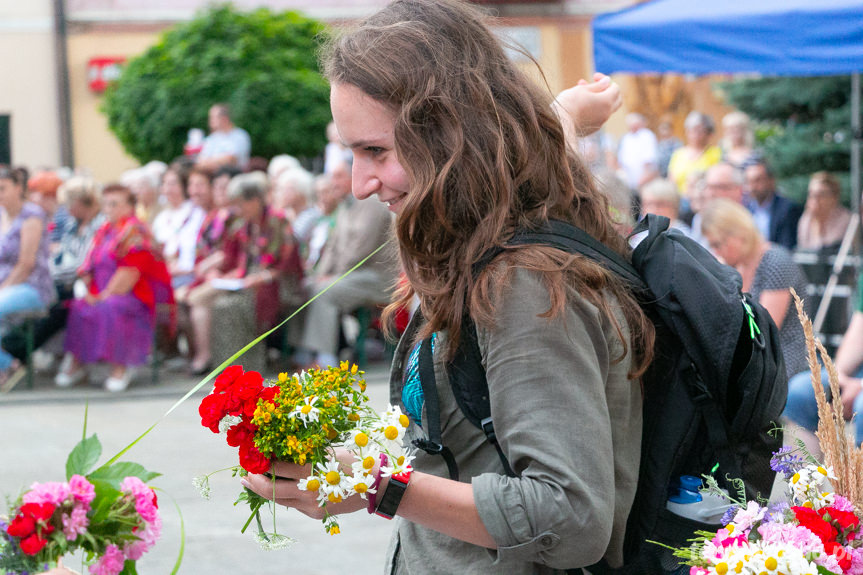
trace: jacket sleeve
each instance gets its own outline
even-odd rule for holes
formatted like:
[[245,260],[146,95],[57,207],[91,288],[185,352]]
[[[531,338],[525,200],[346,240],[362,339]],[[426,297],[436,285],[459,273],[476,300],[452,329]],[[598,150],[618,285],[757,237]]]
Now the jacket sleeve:
[[[629,381],[608,382],[610,365],[622,352],[613,344],[617,335],[596,308],[574,294],[564,314],[554,319],[538,317],[549,309],[549,296],[537,277],[518,269],[509,290],[498,304],[498,322],[493,329],[478,331],[489,384],[491,411],[497,437],[518,478],[489,473],[473,478],[474,499],[481,519],[497,544],[496,561],[510,560],[536,562],[558,569],[592,565],[603,557],[611,539],[615,508],[615,471],[612,420],[606,386],[632,386]],[[626,374],[628,356],[614,372]],[[637,450],[632,466],[638,468]],[[627,391],[616,397],[633,397]]]

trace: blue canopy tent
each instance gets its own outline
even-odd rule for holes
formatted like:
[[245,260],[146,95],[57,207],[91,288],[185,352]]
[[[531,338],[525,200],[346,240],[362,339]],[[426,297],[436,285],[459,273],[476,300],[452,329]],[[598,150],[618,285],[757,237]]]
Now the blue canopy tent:
[[[852,74],[851,194],[854,211],[859,217],[861,124],[860,119],[860,73],[863,69],[863,0],[653,0],[618,12],[598,16],[593,23],[595,69],[604,73],[678,73],[699,75],[714,73],[753,73],[783,76],[811,76]],[[854,231],[850,230],[844,243],[850,247]]]
[[863,71],[863,0],[654,0],[619,12],[598,16],[593,24],[596,69],[605,73],[617,72],[648,73],[674,72],[697,74],[724,73],[759,73],[767,75],[806,76],[851,74]]

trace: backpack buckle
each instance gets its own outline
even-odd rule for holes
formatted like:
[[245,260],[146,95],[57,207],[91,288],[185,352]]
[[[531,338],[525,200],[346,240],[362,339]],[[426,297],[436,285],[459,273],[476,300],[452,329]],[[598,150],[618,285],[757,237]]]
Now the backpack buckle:
[[694,382],[693,389],[699,393],[693,394],[692,401],[697,405],[703,405],[713,401],[713,396],[701,377],[695,365],[690,363],[690,368],[694,376]]
[[426,439],[416,439],[412,441],[413,445],[418,448],[431,455],[440,455],[444,449],[443,445],[433,441]]
[[497,442],[492,419],[490,416],[485,418],[480,421],[480,425],[482,430],[486,436],[488,441],[493,444]]

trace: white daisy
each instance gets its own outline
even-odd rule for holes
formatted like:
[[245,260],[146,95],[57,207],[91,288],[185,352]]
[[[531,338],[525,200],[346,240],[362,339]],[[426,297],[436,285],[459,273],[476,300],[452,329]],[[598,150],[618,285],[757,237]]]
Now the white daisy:
[[414,456],[409,454],[405,454],[393,457],[390,457],[387,465],[381,467],[381,477],[388,477],[392,475],[396,475],[411,470],[412,468],[410,464],[414,458]]
[[313,475],[306,478],[302,479],[298,482],[298,489],[302,491],[318,492],[323,482],[322,478],[318,476]]
[[369,454],[361,459],[357,459],[352,465],[352,472],[355,477],[361,474],[364,475],[371,475],[374,471],[374,466],[379,460],[379,454]]
[[353,453],[360,459],[370,456],[376,456],[380,451],[380,447],[375,440],[375,433],[367,429],[355,428],[349,432],[350,435],[344,444],[345,448]]
[[290,412],[289,416],[293,418],[298,418],[303,421],[304,425],[318,420],[320,410],[314,405],[317,400],[316,396],[305,397],[303,404],[297,406]]
[[362,471],[360,473],[348,478],[348,480],[351,486],[351,494],[356,493],[363,499],[367,499],[367,493],[376,493],[376,489],[371,487],[374,479],[374,478]]
[[351,489],[349,478],[341,471],[339,462],[334,460],[329,460],[324,464],[316,464],[322,479],[319,494],[324,497],[330,502],[337,503],[347,497]]

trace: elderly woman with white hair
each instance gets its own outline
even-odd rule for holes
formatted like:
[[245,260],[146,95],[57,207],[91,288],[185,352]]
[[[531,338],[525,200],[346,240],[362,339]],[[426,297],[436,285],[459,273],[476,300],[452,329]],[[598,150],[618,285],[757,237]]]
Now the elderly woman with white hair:
[[679,219],[681,201],[679,192],[673,182],[667,179],[655,179],[642,186],[639,192],[641,216],[648,214],[654,214],[666,217],[671,221],[671,226],[678,229],[688,236],[691,234],[691,229],[687,224]]
[[164,206],[160,201],[160,193],[161,180],[167,168],[161,170],[158,165],[152,163],[139,168],[124,172],[120,179],[122,183],[130,188],[136,200],[135,214],[138,219],[149,226],[153,225],[154,221]]
[[254,323],[258,332],[273,326],[278,317],[280,284],[289,281],[301,285],[302,265],[290,225],[266,203],[266,197],[268,184],[266,175],[260,171],[233,177],[228,188],[228,196],[235,208],[237,217],[229,229],[222,250],[225,256],[218,268],[212,271],[207,282],[191,290],[187,299],[190,309],[194,340],[193,372],[202,374],[209,370],[214,359],[220,361],[225,358],[213,358],[210,343],[213,306],[220,295],[236,292],[252,296],[254,308]]
[[722,160],[741,170],[745,168],[747,164],[762,158],[762,153],[754,147],[754,132],[751,125],[749,116],[742,111],[734,111],[724,116],[722,120],[723,136],[720,144],[722,151]]
[[282,174],[288,171],[296,169],[302,169],[302,166],[298,159],[288,154],[282,154],[273,157],[269,162],[267,166],[267,175],[270,182],[276,182]]
[[295,238],[303,245],[307,244],[313,228],[322,215],[320,209],[315,206],[315,177],[303,168],[293,168],[282,172],[272,187],[272,198],[270,205],[278,211],[285,217],[292,227]]

